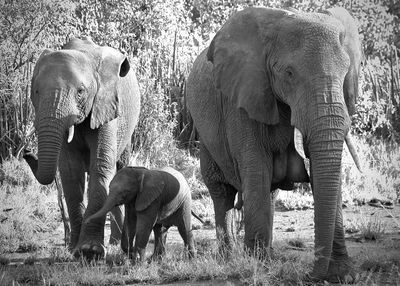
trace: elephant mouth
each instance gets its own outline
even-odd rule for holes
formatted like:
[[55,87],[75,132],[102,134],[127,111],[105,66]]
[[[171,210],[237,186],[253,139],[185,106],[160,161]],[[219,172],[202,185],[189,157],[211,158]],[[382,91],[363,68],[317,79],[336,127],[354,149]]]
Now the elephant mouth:
[[[308,156],[306,156],[306,152],[304,150],[304,142],[303,144],[304,139],[302,134],[300,130],[296,128],[294,130],[294,138],[295,148],[298,154],[302,157],[305,162],[309,162]],[[345,142],[347,146],[351,156],[358,170],[362,173],[362,169],[361,167],[359,158],[357,153],[349,131],[348,131],[345,137]],[[305,164],[308,165],[310,164]]]

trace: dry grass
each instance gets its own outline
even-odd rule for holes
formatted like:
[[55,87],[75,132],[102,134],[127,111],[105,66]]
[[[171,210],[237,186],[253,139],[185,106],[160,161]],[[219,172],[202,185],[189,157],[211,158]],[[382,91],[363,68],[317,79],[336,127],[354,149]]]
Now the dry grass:
[[[246,254],[241,243],[233,250],[232,259],[223,260],[216,251],[216,242],[205,238],[197,241],[198,258],[189,261],[182,252],[182,246],[171,245],[167,251],[167,255],[161,261],[140,265],[133,265],[118,247],[109,247],[105,261],[94,264],[90,264],[83,261],[75,262],[66,248],[44,247],[41,236],[48,236],[60,222],[57,205],[56,190],[38,185],[25,163],[12,158],[3,165],[7,177],[0,189],[1,212],[0,231],[0,240],[3,253],[19,250],[31,251],[28,257],[20,266],[5,266],[11,261],[5,256],[0,256],[0,285],[25,285],[119,285],[133,283],[167,283],[176,281],[233,280],[246,285],[307,285],[303,278],[312,265],[313,257],[313,250],[305,247],[303,241],[294,239],[283,246],[275,247],[275,256],[271,259],[265,260]],[[399,156],[397,146],[380,145],[370,146],[359,138],[356,144],[365,173],[359,173],[345,153],[343,173],[343,195],[346,202],[360,204],[377,197],[386,200],[397,201],[398,197]],[[192,188],[193,203],[195,211],[212,226],[214,222],[212,201],[201,179],[198,159],[191,157],[184,151],[177,149],[171,153],[172,158],[165,154],[163,159],[155,162],[162,163],[169,162],[184,174]],[[385,234],[385,227],[378,219],[374,220],[366,216],[353,225],[354,230],[366,238],[379,239]],[[289,209],[295,209],[312,207],[312,197],[307,189],[295,192],[281,192],[280,202]],[[373,261],[374,256],[360,259],[366,263],[361,270],[366,272],[368,277],[362,281],[378,281],[376,277],[379,273],[387,273],[391,278],[398,274],[398,265],[392,262],[390,270],[383,260],[374,266],[368,266],[368,261]],[[48,251],[47,258],[43,263],[43,254],[36,254],[41,247]],[[148,167],[159,167],[152,165],[147,161]]]
[[363,172],[361,174],[352,162],[350,155],[346,151],[343,160],[343,171],[342,176],[344,201],[352,203],[364,204],[374,199],[385,201],[398,202],[400,198],[400,145],[393,143],[391,144],[376,140],[369,145],[365,139],[354,137],[354,142],[360,158],[361,167]]
[[14,158],[3,163],[3,165],[6,175],[5,182],[0,187],[0,253],[20,251],[21,252],[35,251],[44,246],[46,242],[45,238],[60,224],[59,210],[57,203],[57,193],[54,188],[39,185],[34,178],[29,168],[26,163]]
[[250,255],[243,250],[243,245],[239,243],[233,250],[230,259],[225,260],[216,252],[214,244],[200,242],[198,246],[203,244],[204,249],[199,249],[199,254],[196,259],[190,260],[182,253],[181,246],[177,247],[172,246],[161,261],[134,265],[127,260],[119,266],[119,255],[112,255],[116,259],[115,263],[87,263],[83,261],[74,263],[45,265],[46,264],[24,265],[13,268],[8,268],[0,278],[0,284],[16,283],[21,284],[28,282],[38,285],[122,285],[132,283],[158,283],[172,283],[178,281],[199,281],[221,279],[219,280],[231,279],[247,285],[281,285],[282,281],[288,282],[284,285],[302,285],[303,274],[308,270],[309,266],[300,256],[286,253],[282,250],[278,250],[279,255],[271,259],[260,259],[255,255]]

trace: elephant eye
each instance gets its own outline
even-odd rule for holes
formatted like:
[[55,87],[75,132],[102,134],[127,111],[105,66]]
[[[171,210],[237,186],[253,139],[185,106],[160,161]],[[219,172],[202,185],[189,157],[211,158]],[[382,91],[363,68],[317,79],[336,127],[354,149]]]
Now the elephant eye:
[[83,95],[85,91],[85,87],[83,86],[81,86],[77,88],[77,92],[79,96]]
[[286,68],[285,71],[285,75],[288,77],[286,78],[293,79],[294,75],[294,73],[292,69],[290,68]]

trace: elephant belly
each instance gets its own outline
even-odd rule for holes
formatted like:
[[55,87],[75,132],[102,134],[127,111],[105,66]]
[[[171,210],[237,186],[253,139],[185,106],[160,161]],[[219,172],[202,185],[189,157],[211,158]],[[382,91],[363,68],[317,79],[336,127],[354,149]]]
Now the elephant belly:
[[281,153],[274,154],[273,172],[273,176],[272,183],[273,189],[279,188],[285,190],[292,190],[294,187],[294,182],[310,182],[309,177],[305,168],[303,159],[297,153],[294,148],[290,145],[285,152]]

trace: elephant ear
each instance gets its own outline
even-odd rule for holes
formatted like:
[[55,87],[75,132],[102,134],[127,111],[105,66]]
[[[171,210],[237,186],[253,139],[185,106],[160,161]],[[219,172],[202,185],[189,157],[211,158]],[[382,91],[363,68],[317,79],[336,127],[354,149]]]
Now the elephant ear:
[[130,69],[130,64],[126,57],[116,50],[109,47],[101,47],[101,55],[98,67],[98,75],[99,87],[93,103],[91,121],[90,125],[92,129],[94,129],[114,119],[119,116],[119,109],[118,86],[120,78],[126,76]]
[[128,59],[120,52],[110,47],[97,45],[88,37],[81,39],[73,39],[62,48],[79,50],[94,58],[95,71],[97,79],[98,87],[96,95],[95,95],[91,112],[91,118],[90,127],[93,129],[97,128],[119,116],[119,110],[118,85],[121,77],[125,77],[128,73],[130,69],[130,65]]
[[249,8],[237,13],[229,19],[216,35],[212,41],[207,53],[207,57],[213,64],[214,81],[216,88],[220,89],[223,95],[227,97],[238,108],[243,108],[247,113],[250,118],[266,124],[277,124],[279,120],[277,101],[273,93],[266,67],[266,61],[268,42],[268,34],[272,32],[276,22],[288,12],[263,8]]
[[165,183],[163,178],[160,172],[154,171],[147,171],[149,172],[144,172],[140,181],[140,187],[139,192],[137,196],[135,205],[136,211],[142,211],[146,209],[149,205],[161,195],[165,187]]
[[41,54],[35,65],[34,70],[32,75],[31,84],[31,100],[35,107],[36,105],[37,107],[38,101],[37,95],[35,92],[35,82],[37,75],[38,75],[41,64],[41,62],[45,56],[53,52],[53,50],[47,49],[45,49]]
[[326,13],[332,16],[337,19],[344,25],[345,31],[344,38],[342,42],[343,46],[349,57],[350,61],[350,66],[344,80],[344,85],[343,89],[346,103],[348,109],[349,115],[353,115],[355,111],[356,100],[358,93],[358,80],[360,68],[361,63],[363,59],[363,53],[361,44],[359,39],[359,35],[355,19],[351,16],[347,10],[341,7],[337,7],[326,10]]

